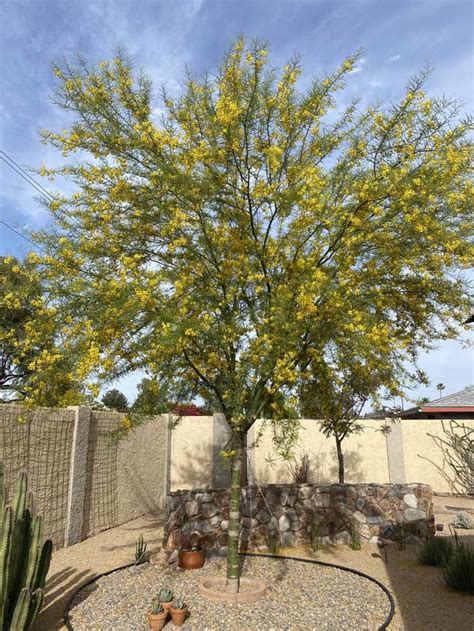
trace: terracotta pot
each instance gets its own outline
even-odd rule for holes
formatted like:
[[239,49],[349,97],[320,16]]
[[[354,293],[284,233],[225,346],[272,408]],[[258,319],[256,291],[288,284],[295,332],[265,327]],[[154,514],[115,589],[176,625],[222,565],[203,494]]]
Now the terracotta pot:
[[147,613],[148,618],[148,622],[151,629],[155,631],[159,631],[165,626],[168,614],[165,610],[164,612],[157,614],[153,614],[149,612]]
[[198,549],[194,550],[179,550],[179,561],[178,566],[184,569],[198,569],[203,567],[205,559],[205,553],[203,549]]
[[171,608],[170,611],[171,616],[173,624],[176,626],[181,626],[183,625],[186,618],[187,612],[188,611],[186,607],[182,609],[175,609]]
[[166,611],[168,612],[170,610],[173,601],[168,601],[170,602],[162,602],[160,603],[165,610]]

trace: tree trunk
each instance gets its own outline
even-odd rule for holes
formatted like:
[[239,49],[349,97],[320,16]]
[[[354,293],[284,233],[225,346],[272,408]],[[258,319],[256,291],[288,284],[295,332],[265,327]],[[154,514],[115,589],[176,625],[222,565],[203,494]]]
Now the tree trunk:
[[344,455],[342,449],[342,441],[336,437],[336,442],[338,462],[338,475],[339,483],[344,483]]
[[239,566],[239,544],[240,522],[241,482],[242,462],[243,442],[241,437],[235,437],[233,447],[237,453],[232,459],[231,474],[230,507],[228,537],[227,576],[227,591],[235,593],[239,591],[239,579],[240,575]]

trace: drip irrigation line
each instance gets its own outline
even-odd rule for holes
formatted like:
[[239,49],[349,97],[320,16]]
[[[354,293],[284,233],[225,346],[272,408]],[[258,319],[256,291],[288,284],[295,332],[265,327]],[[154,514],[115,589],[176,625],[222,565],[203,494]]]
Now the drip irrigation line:
[[[370,581],[377,585],[385,594],[389,602],[390,608],[389,614],[377,631],[386,631],[388,628],[395,614],[395,603],[392,594],[382,582],[375,578],[358,570],[344,566],[327,562],[307,558],[259,553],[247,553],[239,552],[239,556],[244,557],[267,558],[278,560],[288,560],[298,562],[308,563],[336,569],[357,575]],[[135,563],[130,563],[97,575],[75,589],[69,598],[66,604],[63,619],[65,625],[69,631],[75,631],[71,623],[69,613],[73,603],[78,594],[84,589],[103,577],[110,575],[115,572],[135,566]]]

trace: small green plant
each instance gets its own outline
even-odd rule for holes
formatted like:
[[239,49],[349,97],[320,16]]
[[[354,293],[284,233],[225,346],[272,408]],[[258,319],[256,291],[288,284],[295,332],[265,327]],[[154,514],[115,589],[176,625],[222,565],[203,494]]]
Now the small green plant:
[[309,483],[310,477],[311,462],[310,461],[310,455],[308,452],[304,452],[298,460],[295,456],[293,459],[294,463],[287,465],[292,476],[294,484],[305,484]]
[[452,541],[445,537],[432,537],[425,540],[418,556],[420,562],[423,564],[435,566],[441,566],[445,565],[455,550]]
[[325,534],[325,530],[324,526],[320,523],[314,523],[311,528],[310,536],[312,552],[316,552],[322,549],[322,539]]
[[156,615],[164,612],[164,609],[160,601],[156,599],[153,599],[150,612],[152,613],[150,614]]
[[453,524],[449,524],[449,528],[452,542],[454,545],[456,550],[457,550],[463,547],[463,545],[459,538],[458,534],[456,530],[452,525]]
[[474,529],[474,521],[471,517],[467,512],[462,511],[457,514],[454,520],[453,524],[455,528],[462,529]]
[[406,549],[407,531],[405,527],[401,522],[397,522],[394,527],[392,537],[396,541],[399,551],[403,551]]
[[279,547],[280,543],[280,539],[278,531],[274,529],[269,529],[267,537],[267,546],[271,554],[277,554]]
[[441,577],[448,586],[467,594],[474,594],[474,550],[461,546],[451,556],[445,566],[441,567],[440,571]]
[[144,561],[145,555],[147,549],[147,545],[144,541],[143,534],[141,534],[138,539],[136,543],[135,552],[135,564],[138,564]]
[[186,604],[183,596],[179,596],[179,597],[175,599],[173,603],[172,608],[176,610],[180,610],[185,609],[187,605]]
[[172,601],[173,599],[173,591],[165,588],[161,588],[157,594],[157,598],[160,603],[168,603]]
[[351,538],[350,545],[351,549],[357,551],[361,550],[362,545],[361,547],[360,529],[358,524],[354,523],[351,528],[350,535],[351,533]]

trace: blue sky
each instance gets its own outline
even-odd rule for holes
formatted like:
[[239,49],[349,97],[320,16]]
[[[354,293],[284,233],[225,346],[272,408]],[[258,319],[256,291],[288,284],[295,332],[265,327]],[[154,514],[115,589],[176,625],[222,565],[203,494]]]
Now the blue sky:
[[[197,72],[214,68],[232,41],[240,34],[250,37],[258,36],[269,42],[273,64],[280,65],[295,53],[300,53],[307,78],[323,74],[336,66],[351,52],[363,47],[364,54],[343,98],[359,96],[366,102],[399,98],[406,80],[427,63],[435,67],[428,87],[431,93],[455,96],[465,103],[465,110],[473,112],[473,4],[470,0],[160,0],[4,0],[0,5],[0,68],[1,84],[0,107],[0,148],[22,166],[58,165],[62,158],[39,143],[38,132],[41,128],[57,129],[67,125],[67,118],[49,100],[55,80],[50,68],[52,60],[71,59],[78,53],[92,61],[110,59],[119,46],[129,53],[138,67],[143,67],[156,84],[165,81],[171,90],[179,91],[186,66]],[[37,192],[0,160],[0,218],[22,232],[43,225],[50,220],[35,198]],[[446,383],[445,395],[474,382],[473,350],[463,350],[458,341],[442,344],[440,349],[424,357],[421,363],[433,384],[414,394],[435,397],[437,382]],[[0,252],[20,255],[32,247],[0,223]],[[134,397],[136,378],[130,377],[120,385],[129,397]],[[37,178],[47,188],[52,185]]]

